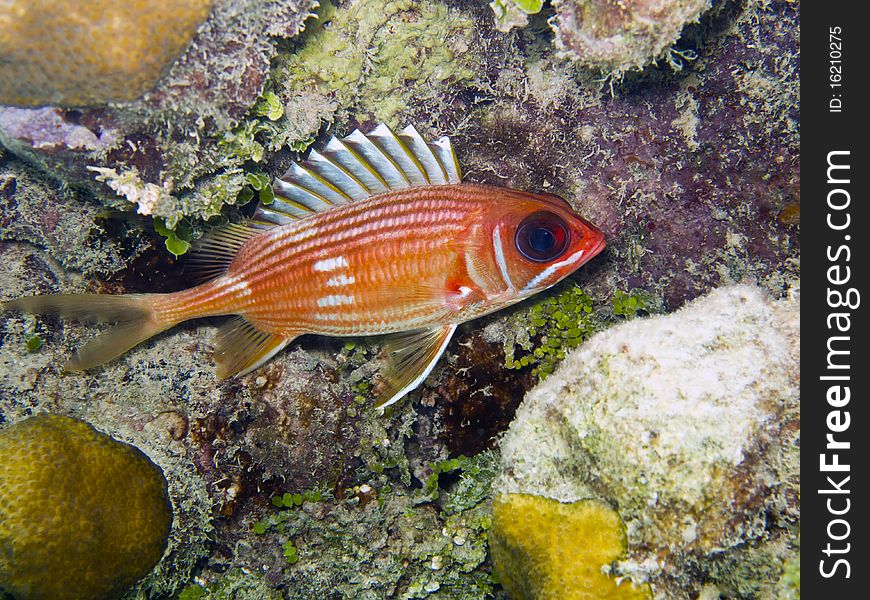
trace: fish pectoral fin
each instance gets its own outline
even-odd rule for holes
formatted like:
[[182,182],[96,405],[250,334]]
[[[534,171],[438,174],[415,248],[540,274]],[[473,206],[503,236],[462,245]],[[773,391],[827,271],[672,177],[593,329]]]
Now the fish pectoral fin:
[[217,375],[221,380],[234,376],[242,376],[261,366],[294,339],[295,335],[285,336],[267,333],[259,329],[243,317],[239,316],[233,318],[220,327],[215,339],[215,347],[214,356],[217,368]]
[[[434,319],[449,320],[452,309],[452,302],[457,291],[451,289],[443,283],[433,284],[418,283],[414,282],[392,287],[388,287],[375,292],[371,292],[370,298],[373,303],[383,303],[413,306],[418,310],[425,311]],[[403,332],[393,335],[404,336],[413,332]],[[414,333],[429,330],[414,330]],[[435,330],[441,330],[439,325]]]
[[435,327],[389,335],[384,347],[387,357],[387,366],[380,375],[380,380],[375,390],[377,398],[375,406],[382,409],[395,402],[420,385],[430,373],[447,346],[457,326],[452,324],[441,327]]

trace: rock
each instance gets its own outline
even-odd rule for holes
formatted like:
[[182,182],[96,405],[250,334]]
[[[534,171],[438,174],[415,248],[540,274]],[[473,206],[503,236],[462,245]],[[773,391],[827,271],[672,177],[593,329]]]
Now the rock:
[[[129,87],[120,98],[116,95],[123,86],[110,77],[104,84],[91,79],[97,76],[81,69],[69,69],[69,96],[56,91],[54,101],[67,105],[36,108],[0,107],[0,142],[10,151],[70,185],[85,188],[113,208],[127,205],[87,167],[115,169],[120,177],[141,177],[141,187],[155,185],[173,197],[159,215],[172,224],[190,214],[204,219],[217,213],[225,203],[233,204],[245,178],[239,166],[246,160],[220,144],[225,134],[240,123],[262,94],[279,42],[301,33],[315,3],[311,0],[187,0],[182,3],[160,2],[164,10],[150,2],[124,3],[114,15],[121,31],[133,21],[148,39],[123,36],[132,46],[141,43],[132,54],[141,70],[129,74]],[[106,65],[114,55],[105,55],[104,48],[91,48],[91,40],[114,35],[105,31],[105,1],[90,3],[66,0],[61,8],[80,5],[81,19],[66,23],[65,52],[73,61],[96,52],[93,69],[129,71],[130,65]],[[169,16],[182,12],[209,17],[197,28],[202,18],[189,20],[196,35],[183,45],[150,43],[160,38],[147,25],[151,17],[161,18],[167,31]],[[292,119],[290,141],[308,140],[319,130],[324,108]],[[3,21],[9,30],[26,29],[27,14]],[[5,62],[7,42],[0,28],[0,66]],[[5,83],[8,75],[0,70],[0,89],[16,89]],[[0,98],[0,103],[17,101],[32,105],[26,98]],[[127,100],[106,105],[93,103],[109,99]],[[39,68],[12,63],[17,68],[35,70]],[[165,61],[178,56],[167,70]],[[156,84],[152,78],[165,72]],[[318,98],[318,107],[329,103]],[[156,74],[147,65],[157,65]],[[105,44],[114,50],[118,44]]]
[[555,43],[563,55],[585,66],[618,75],[626,71],[642,68],[660,58],[667,57],[678,39],[685,25],[696,22],[702,13],[711,7],[711,0],[554,0],[556,16],[550,23],[556,35]]
[[[786,541],[799,517],[799,304],[797,300],[770,301],[756,288],[737,286],[717,290],[671,315],[632,321],[595,336],[567,357],[559,369],[527,395],[502,443],[503,465],[495,487],[500,494],[531,494],[566,502],[597,498],[616,507],[627,528],[629,559],[619,564],[615,573],[651,583],[656,594],[671,598],[697,593],[703,582],[713,580],[725,595],[737,594],[736,583],[715,574],[742,572],[741,591],[771,592],[782,572],[782,562],[797,551]],[[720,568],[725,556],[730,568]]]

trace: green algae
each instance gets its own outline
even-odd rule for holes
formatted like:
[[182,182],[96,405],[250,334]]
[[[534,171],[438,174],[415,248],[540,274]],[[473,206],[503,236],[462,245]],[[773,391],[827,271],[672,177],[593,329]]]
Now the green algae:
[[647,316],[653,314],[664,314],[664,307],[662,301],[646,290],[640,289],[633,289],[628,292],[620,290],[615,290],[611,300],[613,313],[617,317],[621,317],[627,320],[640,316]]
[[[542,378],[550,374],[569,351],[577,347],[600,327],[599,322],[593,310],[593,299],[576,285],[568,287],[557,294],[545,297],[533,303],[519,318],[519,323],[526,333],[522,338],[507,341],[505,345],[505,366],[512,369],[520,369],[531,365],[533,375]],[[515,352],[518,346],[521,353]]]
[[[271,201],[271,186],[252,183],[250,176],[271,175],[269,163],[277,151],[303,152],[314,142],[323,123],[330,123],[338,109],[371,114],[377,120],[398,126],[398,116],[411,105],[442,106],[440,91],[447,85],[474,79],[479,58],[472,49],[476,42],[473,19],[443,4],[403,0],[388,0],[384,2],[350,2],[337,7],[326,1],[299,42],[275,56],[269,79],[245,116],[217,135],[213,143],[198,154],[191,143],[162,140],[166,168],[158,184],[148,180],[134,167],[91,168],[102,181],[137,208],[138,213],[162,218],[166,249],[177,256],[184,254],[206,220],[227,214],[227,207],[242,206],[256,197],[265,204]],[[190,236],[182,235],[175,226],[186,219],[197,232]]]
[[660,297],[643,289],[615,290],[610,299],[609,306],[589,295],[578,285],[561,286],[559,292],[540,298],[523,311],[516,313],[511,317],[512,325],[509,330],[517,333],[504,340],[505,366],[511,369],[531,368],[533,376],[542,380],[552,373],[569,351],[575,349],[595,333],[617,322],[637,317],[665,313],[664,303]]
[[[496,476],[498,465],[498,456],[494,451],[488,450],[470,457],[462,455],[434,463],[430,465],[431,473],[424,482],[423,488],[416,497],[415,503],[432,502],[441,498],[440,504],[447,514],[457,514],[475,506],[489,496],[492,482]],[[439,476],[447,473],[458,474],[459,478],[447,490],[440,487]]]
[[[280,553],[287,565],[284,571],[290,589],[305,597],[326,597],[330,594],[364,599],[446,597],[471,600],[482,600],[493,595],[494,583],[487,566],[487,533],[492,522],[489,505],[489,479],[484,477],[486,492],[461,493],[466,502],[450,515],[433,503],[417,504],[413,489],[400,483],[394,485],[362,484],[346,489],[341,497],[325,496],[317,506],[304,500],[298,507],[292,497],[293,508],[279,508],[252,527],[256,537],[252,542]],[[471,472],[475,464],[494,464],[497,459],[491,454],[486,457],[471,457],[456,461]],[[458,494],[456,482],[444,494]]]
[[288,564],[294,564],[299,561],[298,550],[293,544],[292,540],[288,540],[281,544],[283,554]]
[[528,15],[536,14],[540,12],[543,6],[543,0],[493,0],[488,4],[493,13],[496,28],[501,31],[508,32],[514,27],[523,27],[527,26],[529,22]]
[[28,353],[34,353],[40,351],[44,346],[44,341],[40,335],[34,332],[26,335],[24,339],[25,343],[25,347]]
[[166,249],[175,256],[177,257],[186,253],[190,247],[190,228],[183,223],[176,224],[176,230],[168,228],[162,218],[158,217],[154,219],[154,228],[157,233],[165,238],[164,243]]
[[287,96],[300,95],[314,89],[322,95],[334,97],[340,107],[349,108],[353,106],[372,115],[375,119],[396,126],[398,115],[412,103],[417,104],[440,86],[471,80],[475,75],[475,28],[472,20],[438,2],[421,2],[413,0],[390,0],[370,2],[356,0],[337,7],[326,1],[318,11],[318,21],[307,30],[303,46],[294,53],[279,57],[274,79]]
[[186,587],[177,595],[177,600],[282,600],[282,594],[278,591],[270,588],[267,582],[255,574],[247,573],[240,569],[231,569],[224,574],[216,581],[206,586],[195,584]]

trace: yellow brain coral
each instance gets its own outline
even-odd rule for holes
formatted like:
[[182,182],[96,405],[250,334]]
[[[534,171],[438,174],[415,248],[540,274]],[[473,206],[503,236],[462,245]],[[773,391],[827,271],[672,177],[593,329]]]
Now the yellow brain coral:
[[116,100],[132,100],[149,90],[189,43],[198,26],[210,12],[212,0],[0,0],[0,104],[77,106]]
[[41,414],[0,430],[0,589],[9,592],[18,600],[97,600],[117,597],[152,569],[164,552],[172,518],[165,479],[159,468],[135,447],[116,441],[81,421],[64,416]]
[[626,551],[626,536],[620,516],[604,503],[593,500],[564,503],[540,496],[521,494],[506,494],[495,498],[493,506],[493,521],[489,536],[490,549],[495,570],[502,584],[514,600],[647,600],[652,597],[648,586],[637,587],[626,581],[620,582],[601,571],[603,567],[622,557]]

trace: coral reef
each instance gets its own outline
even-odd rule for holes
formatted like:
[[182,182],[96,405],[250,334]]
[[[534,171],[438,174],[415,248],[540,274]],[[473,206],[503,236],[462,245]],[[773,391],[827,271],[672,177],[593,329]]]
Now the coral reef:
[[[133,202],[153,186],[166,191],[166,203],[152,213],[166,218],[172,228],[187,215],[205,219],[217,213],[226,204],[233,204],[244,183],[243,160],[219,144],[225,132],[237,126],[254,107],[266,83],[272,59],[281,41],[299,34],[315,3],[311,0],[288,2],[277,0],[215,0],[211,2],[188,2],[181,6],[213,8],[187,48],[153,90],[135,101],[105,106],[73,109],[0,107],[0,142],[19,156],[69,184],[86,189],[111,208],[128,208],[127,201],[116,196],[112,189],[96,180],[88,166],[114,170],[120,178],[139,178],[139,185],[125,188]],[[321,126],[324,110],[290,109],[288,143],[311,138]],[[66,23],[70,40],[88,38],[93,22],[86,18]],[[164,54],[164,46],[157,42],[142,49],[145,62]],[[165,19],[165,11],[155,10],[142,15]],[[10,18],[11,27],[17,27],[23,20]],[[152,41],[151,28],[139,27]],[[139,10],[144,3],[133,3],[128,10]],[[64,55],[79,56],[80,52],[74,49]],[[105,48],[116,49],[117,44],[106,44]]]
[[166,549],[172,516],[164,475],[141,451],[98,432],[82,421],[59,415],[40,414],[0,430],[0,546],[0,586],[20,600],[43,598],[59,598],[88,600],[117,597],[150,571]]
[[[432,503],[423,503],[399,487],[386,487],[374,481],[372,486],[362,485],[345,498],[309,502],[287,509],[268,508],[270,515],[250,525],[255,538],[235,556],[236,563],[243,563],[252,571],[267,573],[267,580],[284,582],[290,598],[358,598],[362,599],[443,597],[454,598],[483,598],[492,593],[493,583],[483,565],[486,559],[486,531],[490,525],[489,504],[476,498],[468,508],[458,504],[453,508],[465,508],[460,512],[440,511]],[[344,548],[337,558],[333,553],[337,544]],[[215,576],[215,582],[203,582],[210,588],[221,579]],[[443,501],[448,502],[452,495],[445,493]]]
[[[566,502],[592,498],[614,503],[628,530],[629,558],[618,565],[614,573],[652,583],[656,594],[672,597],[698,593],[701,584],[712,580],[724,595],[744,597],[762,590],[770,593],[782,573],[782,562],[796,551],[787,541],[799,517],[799,347],[799,313],[797,300],[768,301],[760,291],[744,285],[720,289],[668,316],[636,319],[598,334],[568,356],[556,372],[528,394],[501,445],[503,468],[495,487],[503,493],[540,495]],[[722,574],[740,572],[736,580]]]
[[562,54],[586,67],[597,69],[619,76],[628,70],[638,70],[661,58],[673,59],[669,56],[685,25],[697,22],[702,13],[710,8],[712,0],[554,0],[555,15],[551,22],[555,36],[555,42]]
[[540,12],[543,6],[543,0],[494,0],[488,4],[494,13],[495,26],[498,30],[506,33],[515,27],[525,27],[529,21],[528,15],[537,14]]
[[[189,285],[185,257],[173,259],[202,227],[202,217],[218,223],[270,187],[268,182],[315,139],[369,125],[377,118],[416,125],[425,136],[451,135],[468,180],[557,193],[607,233],[608,250],[564,285],[537,300],[459,327],[442,360],[418,392],[380,417],[369,408],[372,378],[379,365],[377,342],[302,337],[261,371],[224,383],[214,378],[210,342],[219,321],[186,324],[96,371],[69,375],[58,369],[70,351],[97,333],[94,327],[57,319],[4,314],[0,328],[0,420],[13,423],[41,410],[74,415],[142,449],[164,470],[175,515],[166,556],[129,596],[143,598],[194,597],[383,598],[505,599],[485,554],[490,502],[487,484],[499,459],[496,436],[508,426],[525,392],[550,371],[542,386],[558,383],[564,344],[584,343],[566,355],[573,366],[594,333],[646,313],[669,312],[717,287],[737,282],[755,283],[775,298],[789,295],[799,275],[799,2],[721,2],[682,32],[678,50],[695,52],[695,60],[663,61],[602,83],[602,74],[560,56],[545,21],[555,10],[549,3],[523,27],[505,35],[493,29],[493,12],[484,2],[345,1],[323,6],[315,19],[306,0],[218,0],[193,42],[153,91],[133,102],[77,110],[0,108],[0,285],[3,300],[38,292],[166,292]],[[685,568],[709,579],[704,595],[794,594],[798,580],[794,521],[777,511],[761,536],[712,554],[687,542],[661,566],[635,544],[638,519],[621,512],[629,543],[629,558],[612,566],[612,575],[643,579],[680,599],[700,592],[673,564],[685,556]],[[104,219],[100,206],[132,212],[143,206],[151,215]],[[790,444],[796,433],[789,425],[768,451]],[[301,505],[284,503],[284,494],[304,496]],[[151,225],[169,244],[140,229]]]
[[604,503],[594,500],[582,500],[571,503],[563,503],[543,497],[521,494],[506,494],[496,498],[493,504],[493,521],[489,537],[489,545],[495,569],[500,581],[514,600],[533,600],[558,599],[573,600],[642,599],[652,598],[648,586],[635,586],[629,581],[619,581],[602,570],[626,554],[626,538],[623,524],[617,512]]
[[337,7],[328,2],[320,9],[318,22],[306,35],[305,44],[298,52],[282,57],[275,74],[276,83],[283,95],[297,98],[312,91],[335,97],[340,108],[354,109],[354,118],[360,123],[370,118],[396,127],[402,123],[396,117],[412,104],[419,109],[430,104],[435,111],[442,102],[441,94],[452,86],[462,86],[476,78],[474,68],[481,58],[476,42],[477,33],[473,19],[439,2],[423,2],[416,0],[389,0],[378,2],[352,0]]
[[[34,243],[47,249],[52,258],[68,269],[92,276],[118,271],[143,252],[148,245],[141,233],[129,227],[112,228],[112,224],[102,217],[104,210],[87,195],[59,184],[21,163],[0,160],[0,239]],[[115,235],[109,237],[106,231],[111,229]]]
[[109,0],[67,1],[30,0],[26,2],[4,2],[4,9],[7,13],[0,22],[0,105],[51,105],[78,106],[118,100],[133,100],[151,88],[187,45],[211,8],[212,0],[153,1],[120,3]]
[[580,211],[603,229],[609,241],[605,259],[580,272],[576,280],[592,298],[607,296],[615,289],[643,289],[664,300],[664,307],[670,311],[713,287],[736,282],[757,282],[781,296],[799,273],[799,225],[779,217],[797,202],[799,186],[798,73],[796,23],[799,5],[776,1],[765,5],[725,3],[685,34],[686,47],[699,55],[678,74],[667,64],[624,79],[622,84],[598,90],[585,72],[569,69],[541,45],[520,68],[524,75],[514,77],[506,67],[479,118],[463,123],[462,143],[457,144],[468,174],[478,180],[524,188],[549,190],[568,198]]

